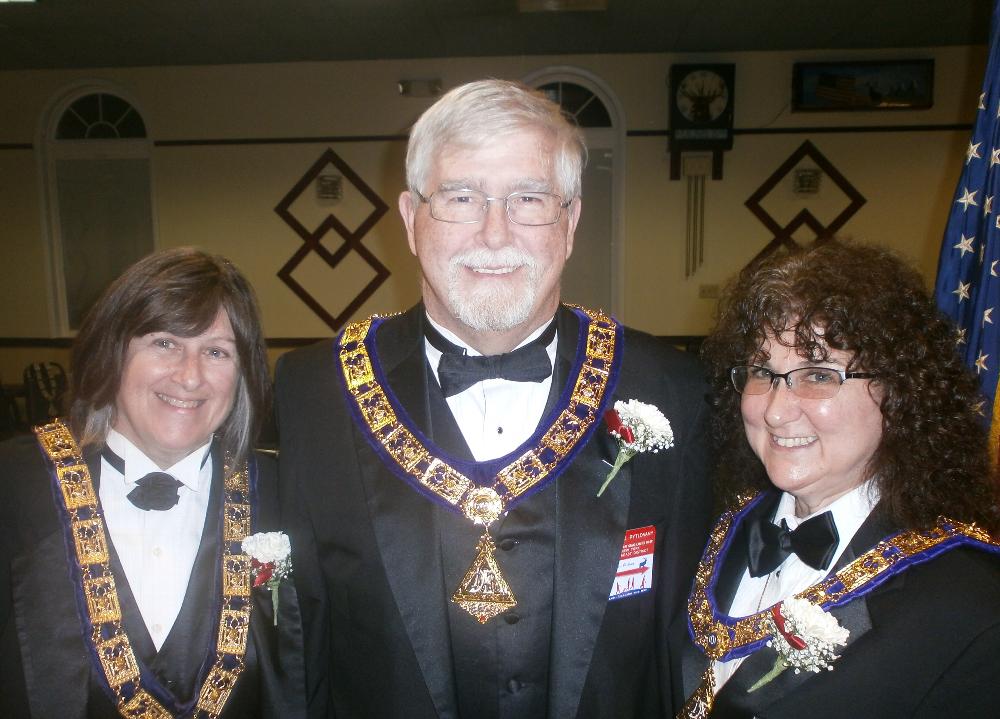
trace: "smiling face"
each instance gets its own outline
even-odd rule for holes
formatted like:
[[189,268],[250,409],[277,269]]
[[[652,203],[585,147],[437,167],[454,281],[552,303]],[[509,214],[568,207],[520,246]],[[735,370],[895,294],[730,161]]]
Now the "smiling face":
[[[816,512],[865,481],[867,464],[878,448],[882,438],[882,416],[879,404],[880,394],[869,379],[847,379],[831,399],[803,399],[794,395],[782,380],[765,395],[742,395],[740,408],[749,445],[764,465],[770,480],[774,486],[795,496],[797,515],[802,516]],[[761,349],[771,357],[763,366],[779,374],[801,367],[818,366],[844,370],[851,357],[847,352],[830,350],[829,362],[812,361],[799,355],[794,347],[786,347],[769,335]],[[782,336],[783,341],[792,342],[791,333]]]
[[162,468],[169,467],[206,442],[225,420],[232,408],[239,377],[239,368],[234,333],[227,315],[221,308],[212,325],[196,337],[182,337],[166,332],[156,332],[133,338],[128,345],[120,387],[115,402],[115,416],[113,427]]
[[[580,209],[579,199],[573,202],[554,225],[524,226],[509,222],[503,202],[493,201],[479,223],[455,224],[432,219],[428,204],[416,201],[408,191],[401,194],[399,204],[411,249],[421,265],[423,301],[431,317],[479,349],[485,335],[494,335],[488,343],[511,348],[552,315],[558,306],[561,272],[572,251],[573,236]],[[425,197],[442,189],[475,189],[497,198],[518,191],[542,191],[560,194],[553,165],[554,144],[551,138],[540,130],[530,128],[494,139],[489,145],[471,148],[450,145],[437,157],[425,187],[419,189]]]

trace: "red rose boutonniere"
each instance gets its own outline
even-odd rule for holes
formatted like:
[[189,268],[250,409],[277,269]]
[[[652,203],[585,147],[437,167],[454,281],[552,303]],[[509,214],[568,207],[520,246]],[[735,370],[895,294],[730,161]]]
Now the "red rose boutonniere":
[[619,450],[611,470],[597,493],[598,498],[620,470],[622,466],[638,453],[648,451],[655,452],[672,447],[674,439],[670,423],[660,410],[653,405],[631,399],[626,402],[619,401],[605,413],[604,418],[610,434],[618,440]]
[[771,628],[771,638],[766,645],[775,649],[778,655],[771,670],[763,676],[748,689],[748,693],[755,691],[768,683],[788,668],[794,668],[796,674],[804,670],[818,673],[823,670],[833,670],[833,663],[838,657],[835,653],[836,647],[846,645],[850,631],[841,626],[837,619],[818,606],[802,598],[792,597],[771,608],[771,616],[767,618]]
[[278,591],[282,580],[288,577],[292,570],[290,555],[290,540],[284,532],[265,532],[250,535],[242,541],[242,549],[251,559],[252,584],[254,588],[263,586],[271,591],[275,627],[277,625],[279,597]]

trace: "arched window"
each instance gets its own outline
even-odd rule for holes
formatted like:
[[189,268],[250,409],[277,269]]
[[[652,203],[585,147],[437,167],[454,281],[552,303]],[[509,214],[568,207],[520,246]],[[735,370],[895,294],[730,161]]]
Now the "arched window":
[[574,249],[562,278],[562,296],[567,301],[604,309],[623,319],[623,222],[622,199],[624,148],[624,119],[613,93],[600,79],[581,69],[565,66],[542,69],[524,80],[559,104],[565,113],[574,119],[584,133],[589,155],[583,175],[583,198],[581,218],[577,228]]
[[578,84],[561,81],[557,81],[541,85],[537,89],[545,94],[552,100],[560,105],[564,112],[576,120],[578,126],[582,128],[612,128],[612,121],[607,109],[603,103],[594,92]]
[[145,122],[133,104],[112,88],[90,86],[73,89],[54,102],[47,114],[43,130],[42,157],[51,258],[53,320],[59,334],[70,334],[79,328],[83,317],[103,290],[128,266],[154,249],[154,231],[150,184],[150,152]]
[[127,102],[121,98],[107,93],[92,93],[75,100],[62,114],[59,119],[56,134],[56,140],[104,139],[146,138],[145,124],[136,110]]

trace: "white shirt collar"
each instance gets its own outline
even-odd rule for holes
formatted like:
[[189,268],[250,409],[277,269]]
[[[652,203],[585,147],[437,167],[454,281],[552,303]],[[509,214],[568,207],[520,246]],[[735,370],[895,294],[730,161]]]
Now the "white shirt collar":
[[[425,311],[425,317],[430,324],[446,339],[461,348],[465,349],[470,356],[480,356],[482,353],[473,348],[451,331],[441,325],[431,318]],[[533,331],[520,343],[510,351],[512,351],[528,344],[541,335],[553,320],[553,318],[549,318]],[[442,353],[427,342],[425,342],[428,348],[428,358],[432,360],[432,365],[436,365],[436,359],[439,359]],[[430,355],[433,350],[434,356]]]
[[123,435],[111,428],[105,441],[109,449],[123,459],[125,466],[124,480],[126,484],[135,484],[137,480],[152,472],[166,472],[193,491],[207,490],[211,479],[211,460],[205,460],[212,443],[211,439],[167,469],[162,469]]

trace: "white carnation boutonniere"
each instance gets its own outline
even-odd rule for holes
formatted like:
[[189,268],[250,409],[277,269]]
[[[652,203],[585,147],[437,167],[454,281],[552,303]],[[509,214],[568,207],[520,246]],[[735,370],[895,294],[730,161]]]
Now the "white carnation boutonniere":
[[650,451],[654,453],[672,447],[674,442],[673,434],[669,421],[657,407],[631,398],[626,402],[618,401],[605,413],[604,418],[610,434],[618,440],[619,450],[612,468],[597,493],[598,498],[625,464],[638,453]]
[[292,570],[290,554],[290,540],[284,532],[262,532],[247,536],[241,543],[242,549],[251,559],[252,584],[254,588],[263,586],[271,591],[273,607],[274,625],[277,626],[279,599],[278,591],[281,581],[289,576]]
[[849,635],[849,630],[841,626],[837,619],[818,606],[804,599],[792,597],[771,608],[771,615],[768,620],[771,625],[771,638],[766,645],[774,648],[778,654],[773,668],[746,691],[752,692],[767,684],[789,667],[794,667],[796,673],[806,670],[818,673],[823,670],[833,670],[832,662],[836,660],[835,647],[846,645]]

